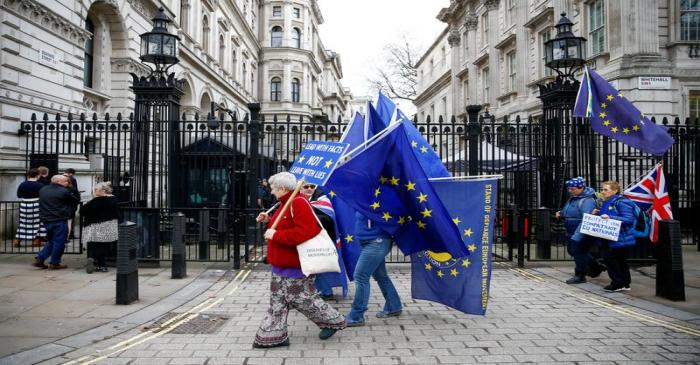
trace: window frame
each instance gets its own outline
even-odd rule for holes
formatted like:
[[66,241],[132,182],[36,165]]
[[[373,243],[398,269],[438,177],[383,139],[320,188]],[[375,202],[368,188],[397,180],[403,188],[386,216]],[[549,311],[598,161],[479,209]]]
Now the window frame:
[[[679,19],[678,23],[680,28],[680,40],[686,42],[693,42],[700,41],[700,3],[697,3],[697,8],[695,9],[688,8],[684,9],[683,0],[679,4]],[[684,21],[683,19],[685,14],[691,15],[695,15],[694,27],[685,26],[685,32],[684,29]],[[690,38],[690,29],[694,29],[695,33],[695,38]]]
[[482,15],[481,28],[482,28],[481,41],[481,46],[483,47],[487,45],[488,45],[488,41],[489,21],[489,13],[487,12]]
[[293,10],[293,17],[296,19],[301,19],[301,9],[297,7],[294,7]]
[[270,34],[271,38],[270,43],[270,47],[275,48],[279,48],[283,47],[283,45],[284,31],[282,27],[278,25],[271,27]]
[[297,103],[301,102],[300,101],[300,89],[301,91],[300,84],[300,80],[297,78],[293,78],[291,84],[291,92],[292,102]]
[[86,17],[85,29],[92,34],[87,38],[85,42],[84,57],[84,66],[83,83],[84,87],[93,88],[94,84],[94,38],[95,28],[94,24],[90,19]]
[[482,84],[482,92],[483,104],[485,104],[489,103],[490,97],[490,68],[488,67],[484,67],[481,72]]
[[274,102],[278,102],[281,101],[282,87],[282,79],[276,76],[271,78],[270,83],[270,101]]
[[282,17],[282,6],[276,5],[272,7],[272,17]]
[[300,49],[301,47],[301,31],[299,28],[295,27],[292,30],[292,47],[295,48]]
[[700,89],[696,90],[689,90],[688,95],[688,118],[692,121],[700,119]]
[[593,56],[606,52],[606,36],[605,32],[606,28],[605,10],[605,4],[604,0],[596,0],[588,4],[588,42],[590,45],[591,56]]
[[508,78],[508,92],[516,92],[517,70],[517,54],[515,48],[506,53],[508,72],[507,76]]

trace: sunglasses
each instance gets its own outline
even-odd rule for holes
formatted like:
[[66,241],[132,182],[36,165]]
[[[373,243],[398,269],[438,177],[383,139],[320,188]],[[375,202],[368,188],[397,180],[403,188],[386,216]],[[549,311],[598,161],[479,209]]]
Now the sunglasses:
[[306,189],[315,189],[316,187],[316,185],[303,185],[303,188]]

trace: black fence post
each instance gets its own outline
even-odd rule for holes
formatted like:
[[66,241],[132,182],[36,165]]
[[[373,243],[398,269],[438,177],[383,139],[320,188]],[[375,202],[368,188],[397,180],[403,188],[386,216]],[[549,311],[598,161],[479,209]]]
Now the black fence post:
[[258,103],[249,103],[248,107],[250,111],[250,117],[248,129],[249,135],[248,166],[248,172],[249,172],[247,181],[248,189],[248,202],[247,206],[250,210],[256,208],[257,192],[259,173],[258,169],[259,161],[259,142],[261,135],[261,124],[259,120],[260,104]]
[[468,175],[473,176],[479,173],[478,165],[479,159],[478,152],[479,154],[479,135],[480,129],[478,121],[478,114],[482,107],[481,105],[470,105],[466,107],[469,121],[467,127],[468,153]]
[[138,268],[136,255],[137,225],[133,222],[126,221],[120,224],[118,230],[119,237],[118,242],[116,285],[116,304],[129,304],[139,299],[138,278]]
[[551,212],[547,209],[540,209],[536,211],[537,228],[537,232],[536,236],[537,240],[536,249],[536,257],[539,259],[551,259]]
[[[700,137],[698,119],[695,120],[695,125],[692,129],[695,135],[693,148],[694,152],[693,169],[695,173],[693,177],[694,181],[694,199],[691,206],[691,216],[697,217],[700,213],[700,178],[698,177],[698,173],[700,166]],[[697,224],[692,224],[692,239],[696,242],[697,250],[700,253],[700,226]],[[690,174],[685,176],[691,176]]]
[[185,237],[185,231],[186,219],[184,214],[180,212],[173,214],[172,223],[173,224],[171,236],[172,248],[171,278],[178,279],[186,277]]
[[203,210],[199,211],[199,251],[199,260],[209,260],[210,252],[210,234],[209,230],[210,216],[210,212],[208,208]]
[[685,297],[682,254],[681,231],[680,222],[673,220],[665,220],[659,222],[658,243],[656,244],[657,250],[656,283],[656,296],[660,296],[675,301],[684,301]]

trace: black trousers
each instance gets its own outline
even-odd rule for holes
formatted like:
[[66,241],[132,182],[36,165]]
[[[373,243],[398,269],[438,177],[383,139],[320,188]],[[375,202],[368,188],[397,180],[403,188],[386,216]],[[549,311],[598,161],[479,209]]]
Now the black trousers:
[[89,258],[93,258],[95,261],[95,265],[99,267],[106,267],[106,258],[110,250],[110,246],[114,243],[108,242],[87,242],[87,254]]
[[630,271],[627,263],[628,247],[611,248],[606,242],[603,254],[608,274],[612,282],[613,287],[620,287],[629,286],[631,282]]

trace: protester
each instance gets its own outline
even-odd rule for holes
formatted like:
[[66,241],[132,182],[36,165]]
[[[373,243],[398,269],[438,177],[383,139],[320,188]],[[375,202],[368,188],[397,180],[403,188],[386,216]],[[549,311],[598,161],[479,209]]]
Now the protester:
[[[41,189],[39,195],[40,219],[46,230],[48,242],[39,253],[32,264],[33,266],[41,268],[47,268],[55,270],[68,268],[67,266],[61,263],[61,257],[63,253],[68,234],[68,226],[67,222],[73,212],[74,208],[79,202],[75,195],[68,188],[70,181],[68,177],[61,175],[54,175],[51,179],[51,183]],[[49,257],[51,257],[49,266],[46,266],[44,262]]]
[[596,277],[606,268],[597,262],[590,253],[591,248],[598,244],[598,240],[594,237],[583,234],[580,231],[583,214],[586,213],[591,214],[597,207],[595,197],[595,191],[591,188],[586,186],[585,180],[581,177],[577,177],[571,179],[566,182],[567,189],[570,197],[563,208],[555,214],[557,219],[563,218],[566,230],[567,244],[567,250],[570,255],[574,257],[575,265],[574,276],[565,281],[568,284],[578,284],[586,282],[586,273],[589,271],[592,277]]
[[348,327],[361,326],[365,324],[364,314],[367,310],[370,292],[370,275],[376,280],[385,299],[384,309],[376,313],[377,319],[401,315],[402,305],[398,294],[387,272],[385,258],[392,246],[391,236],[373,223],[368,218],[357,212],[355,216],[355,236],[361,246],[361,252],[354,271],[355,295],[350,312],[347,316],[347,323]]
[[628,247],[635,245],[635,237],[630,231],[634,226],[635,222],[634,211],[634,202],[620,195],[620,184],[616,181],[605,181],[602,186],[601,192],[605,200],[600,209],[594,210],[594,214],[599,214],[604,219],[614,219],[622,222],[619,235],[617,241],[603,240],[603,254],[607,268],[608,274],[612,282],[603,288],[605,291],[616,291],[630,290],[631,279],[630,274],[629,267],[626,260]]
[[[77,181],[74,176],[75,174],[75,169],[69,168],[64,171],[64,176],[68,177],[70,181],[69,188],[73,195],[75,195],[80,201],[80,191],[78,190],[78,186]],[[74,232],[74,225],[75,215],[77,208],[77,203],[73,208],[71,216],[68,222],[69,231],[68,232],[68,239],[75,239]]]
[[[337,237],[336,234],[335,225],[333,219],[321,210],[314,206],[314,202],[318,202],[323,195],[317,189],[317,185],[308,183],[303,185],[300,191],[312,204],[312,207],[314,212],[320,220],[323,227],[328,233],[332,241],[336,242]],[[333,291],[324,274],[320,274],[315,276],[315,286],[324,300],[334,299]],[[332,210],[332,205],[328,199],[323,199],[330,207]]]
[[[301,270],[296,246],[314,237],[321,230],[308,201],[302,196],[296,196],[282,215],[283,208],[278,209],[271,218],[265,212],[258,214],[257,221],[267,223],[268,228],[264,235],[268,242],[267,251],[267,259],[271,266],[270,305],[260,325],[253,344],[253,348],[266,348],[289,345],[287,326],[287,316],[290,308],[296,309],[321,328],[319,338],[323,340],[330,338],[336,331],[346,327],[345,318],[335,309],[323,301],[314,287],[314,274],[306,278]],[[282,207],[289,200],[296,185],[296,178],[291,173],[283,172],[270,177],[271,192],[279,200]],[[276,229],[269,228],[280,215],[282,216]]]
[[22,242],[31,240],[33,246],[41,246],[42,242],[46,235],[46,232],[40,221],[39,212],[39,192],[45,185],[38,181],[40,175],[38,169],[29,169],[27,172],[27,180],[18,185],[17,196],[20,200],[19,215],[19,224],[13,244],[16,247],[20,247]]
[[47,167],[43,166],[38,166],[37,169],[39,173],[40,176],[38,180],[40,182],[44,185],[49,185],[50,183],[49,170]]
[[270,187],[267,179],[262,179],[257,189],[257,206],[262,209],[269,208],[272,204],[272,196]]
[[104,272],[108,271],[106,266],[105,257],[109,254],[110,245],[115,245],[118,238],[118,218],[117,199],[112,194],[113,189],[110,182],[102,182],[95,185],[94,193],[95,197],[81,207],[80,214],[83,218],[83,238],[87,242],[88,254],[88,262],[86,266],[86,272],[91,273],[95,271]]

